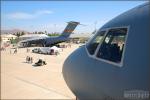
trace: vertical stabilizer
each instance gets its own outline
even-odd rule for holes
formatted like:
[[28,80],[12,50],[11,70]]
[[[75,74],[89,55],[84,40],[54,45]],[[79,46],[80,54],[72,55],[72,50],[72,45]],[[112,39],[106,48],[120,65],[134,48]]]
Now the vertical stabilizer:
[[61,36],[65,37],[69,37],[70,35],[74,30],[77,26],[78,25],[81,23],[77,22],[71,21],[69,22],[68,23],[68,24],[61,35]]

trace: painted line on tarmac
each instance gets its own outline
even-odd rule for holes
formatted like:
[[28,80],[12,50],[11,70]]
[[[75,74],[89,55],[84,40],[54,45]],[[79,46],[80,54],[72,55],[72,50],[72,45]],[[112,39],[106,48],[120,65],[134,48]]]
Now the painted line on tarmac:
[[61,95],[70,99],[74,99],[72,97],[65,95],[54,90],[46,88],[42,86],[32,82],[22,79],[18,77],[15,77],[15,79],[19,80],[26,83],[30,84],[43,89],[48,91],[53,92],[57,94]]

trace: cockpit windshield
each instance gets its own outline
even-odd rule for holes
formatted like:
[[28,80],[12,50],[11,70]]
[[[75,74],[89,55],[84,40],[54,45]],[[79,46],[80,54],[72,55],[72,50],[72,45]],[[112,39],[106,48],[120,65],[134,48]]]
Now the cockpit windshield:
[[97,57],[100,58],[114,62],[119,63],[121,62],[122,55],[125,43],[125,41],[127,33],[127,28],[118,28],[116,29],[110,29],[107,34],[102,44],[101,45],[99,50],[97,54]]
[[100,31],[95,35],[97,36],[93,36],[95,37],[90,41],[87,43],[87,49],[90,54],[93,55],[96,49],[99,44],[100,43],[101,43],[104,37],[105,33],[105,31]]
[[100,31],[88,42],[86,46],[88,53],[94,57],[105,60],[105,61],[109,61],[117,63],[120,63],[122,61],[122,57],[124,49],[125,42],[127,34],[127,32],[128,28],[114,28],[110,29],[106,29],[105,31]]

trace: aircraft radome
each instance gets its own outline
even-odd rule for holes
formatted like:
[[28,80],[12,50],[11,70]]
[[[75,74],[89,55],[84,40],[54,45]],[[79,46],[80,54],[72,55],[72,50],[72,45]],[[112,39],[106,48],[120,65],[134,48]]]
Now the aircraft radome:
[[69,56],[65,61],[63,67],[63,75],[66,82],[68,86],[75,95],[79,100],[150,100],[150,5],[148,1],[147,3],[143,4],[132,9],[116,17],[105,24],[99,30],[88,43],[84,46],[80,47]]

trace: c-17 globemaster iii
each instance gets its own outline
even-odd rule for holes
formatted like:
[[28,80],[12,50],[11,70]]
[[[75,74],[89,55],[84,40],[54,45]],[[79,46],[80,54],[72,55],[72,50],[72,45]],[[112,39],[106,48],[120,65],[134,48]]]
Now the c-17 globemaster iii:
[[81,47],[76,50],[68,57],[64,63],[63,68],[63,75],[66,82],[68,86],[75,95],[79,100],[150,100],[150,3],[148,2],[144,4],[136,7],[118,16],[110,21],[100,28],[98,32],[93,37],[86,45]]

